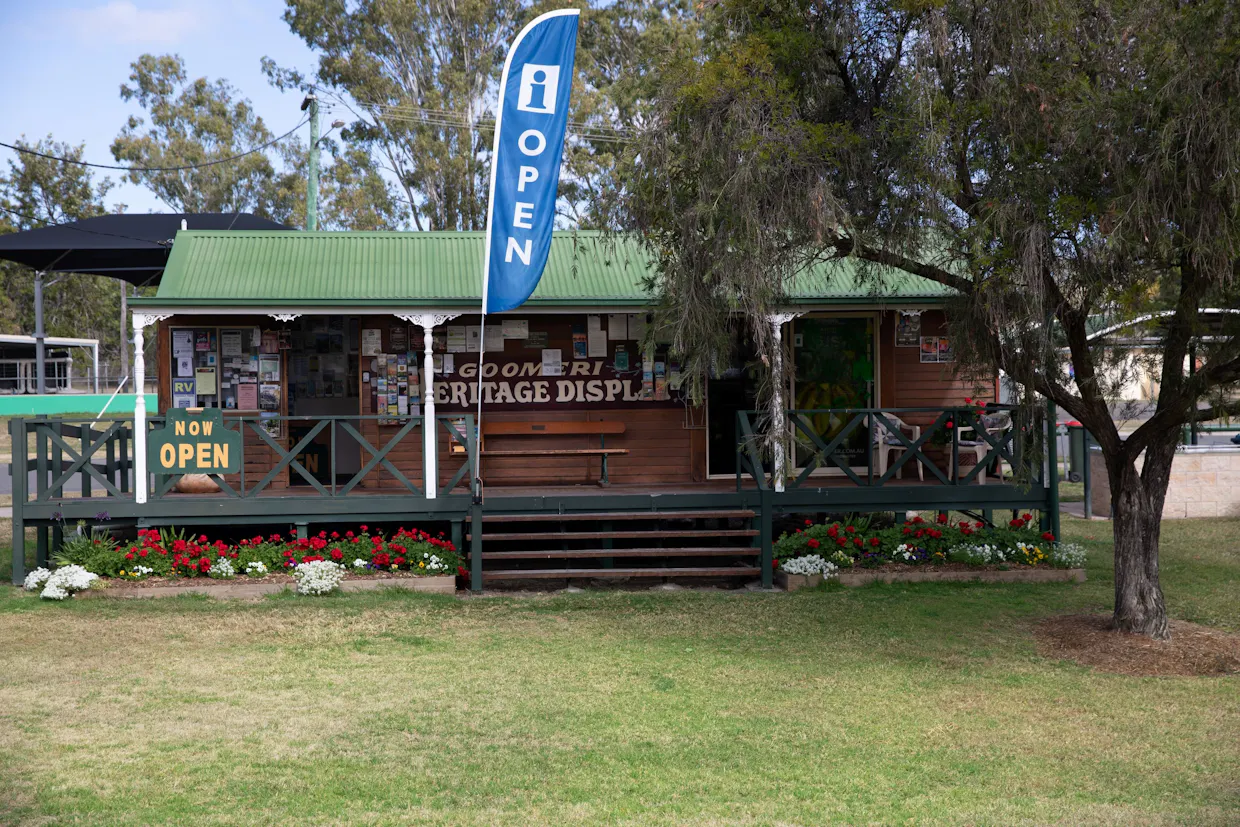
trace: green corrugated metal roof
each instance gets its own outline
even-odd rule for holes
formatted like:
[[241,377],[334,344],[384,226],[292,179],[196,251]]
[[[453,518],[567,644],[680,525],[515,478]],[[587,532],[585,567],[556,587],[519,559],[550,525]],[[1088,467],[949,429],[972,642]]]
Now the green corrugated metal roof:
[[[156,297],[133,300],[139,306],[263,306],[279,304],[348,306],[387,305],[478,306],[484,235],[480,232],[342,232],[180,231],[176,239]],[[593,231],[555,233],[544,276],[528,305],[638,305],[648,300],[641,281],[650,269],[650,261],[637,239],[615,241]],[[942,300],[949,290],[934,282],[893,270],[878,289],[857,285],[848,266],[824,264],[799,278],[792,299],[797,303],[842,304],[894,299]]]

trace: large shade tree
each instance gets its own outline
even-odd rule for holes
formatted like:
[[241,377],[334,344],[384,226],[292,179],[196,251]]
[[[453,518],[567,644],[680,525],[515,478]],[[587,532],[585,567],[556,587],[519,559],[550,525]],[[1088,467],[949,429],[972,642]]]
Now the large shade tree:
[[[1202,308],[1236,308],[1240,245],[1240,10],[1226,0],[1180,3],[1163,0],[939,0],[723,0],[706,8],[705,59],[671,63],[661,78],[657,115],[632,148],[633,171],[621,196],[623,226],[643,231],[661,264],[657,284],[663,322],[700,380],[725,342],[718,320],[738,308],[756,320],[777,309],[791,282],[811,260],[851,258],[870,279],[880,267],[894,267],[956,288],[949,315],[961,362],[989,372],[1002,368],[1027,391],[1047,397],[1086,425],[1100,444],[1114,498],[1115,627],[1163,638],[1169,630],[1157,563],[1161,512],[1182,424],[1240,411],[1232,393],[1240,376],[1240,325],[1228,320],[1206,331]],[[1160,391],[1154,414],[1124,438],[1109,410],[1112,382],[1126,363],[1122,341],[1090,334],[1098,319],[1131,319],[1158,312]],[[770,327],[758,322],[751,331],[759,351],[773,362]]]

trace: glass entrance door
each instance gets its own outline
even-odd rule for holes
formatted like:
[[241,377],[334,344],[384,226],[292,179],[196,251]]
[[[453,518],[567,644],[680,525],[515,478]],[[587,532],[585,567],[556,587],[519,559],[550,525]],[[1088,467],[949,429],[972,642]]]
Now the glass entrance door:
[[[875,380],[875,320],[871,317],[802,318],[794,322],[794,351],[795,367],[794,408],[798,410],[852,409],[873,407]],[[866,469],[871,459],[868,428],[862,425],[853,430],[836,452],[836,457],[846,458],[850,468]],[[851,415],[839,413],[798,414],[801,422],[827,445],[842,431],[851,419]],[[797,467],[805,467],[814,453],[802,447],[796,447]]]

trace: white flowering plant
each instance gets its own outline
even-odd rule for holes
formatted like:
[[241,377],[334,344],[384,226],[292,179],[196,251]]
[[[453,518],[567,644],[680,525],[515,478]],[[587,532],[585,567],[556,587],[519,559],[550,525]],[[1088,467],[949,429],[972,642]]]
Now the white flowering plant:
[[322,595],[327,594],[337,589],[344,578],[346,568],[333,562],[324,560],[318,560],[299,564],[294,569],[292,573],[297,582],[296,593],[307,595]]
[[33,591],[40,590],[51,576],[52,572],[48,569],[43,567],[39,567],[27,574],[24,580],[23,586],[26,591]]
[[218,557],[210,566],[208,572],[208,576],[213,579],[231,579],[235,577],[236,571],[230,559],[226,557]]
[[247,563],[244,570],[246,575],[253,577],[261,577],[267,574],[269,570],[267,566],[264,562],[255,560]]
[[816,554],[810,554],[782,561],[781,568],[786,574],[801,575],[811,575],[820,574],[827,578],[838,575],[838,568],[836,564]]
[[[69,565],[58,568],[42,580],[43,588],[40,596],[44,599],[57,600],[64,600],[76,593],[90,588],[94,582],[98,580],[98,576],[77,565]],[[48,571],[41,569],[31,574]]]
[[1087,557],[1085,549],[1076,543],[1062,542],[1054,545],[1050,550],[1049,558],[1052,565],[1058,568],[1081,568],[1085,566]]

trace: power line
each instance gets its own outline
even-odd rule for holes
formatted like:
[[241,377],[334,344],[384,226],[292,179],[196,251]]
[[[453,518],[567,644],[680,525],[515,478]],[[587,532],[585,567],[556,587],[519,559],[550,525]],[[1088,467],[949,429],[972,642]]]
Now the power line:
[[0,141],[1,146],[23,154],[31,155],[58,162],[94,168],[130,172],[174,172],[198,169],[235,161],[266,149],[292,135],[309,121],[308,116],[292,129],[280,136],[240,154],[226,158],[194,164],[171,167],[135,167],[92,163],[51,155]]

